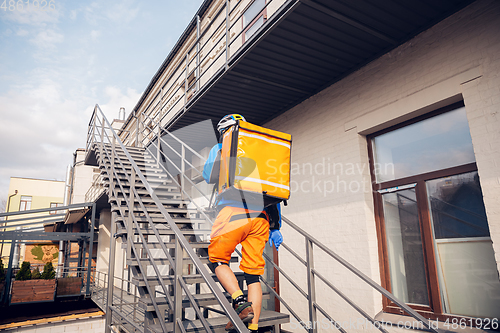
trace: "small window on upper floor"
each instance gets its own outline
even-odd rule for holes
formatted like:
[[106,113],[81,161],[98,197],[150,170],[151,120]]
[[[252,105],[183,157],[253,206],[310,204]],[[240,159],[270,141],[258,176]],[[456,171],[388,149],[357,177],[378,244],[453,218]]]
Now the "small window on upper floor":
[[245,11],[242,17],[244,30],[243,35],[243,43],[247,40],[263,25],[267,18],[266,4],[266,0],[254,0],[251,4]]
[[[51,208],[55,207],[59,207],[63,206],[63,203],[51,203],[50,206]],[[50,211],[49,214],[52,215],[59,214],[63,212],[61,211]]]
[[21,211],[30,210],[31,208],[32,197],[30,196],[21,196],[20,202],[20,206],[19,211]]

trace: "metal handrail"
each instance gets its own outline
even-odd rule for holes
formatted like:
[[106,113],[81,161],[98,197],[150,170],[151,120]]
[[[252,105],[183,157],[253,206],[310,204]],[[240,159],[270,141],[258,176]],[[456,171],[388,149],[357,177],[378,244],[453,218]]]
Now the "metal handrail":
[[[143,247],[146,251],[157,276],[161,286],[166,294],[168,290],[161,277],[159,270],[149,249],[143,234],[133,213],[133,203],[131,204],[129,200],[125,197],[129,211],[129,216],[132,217],[132,221],[139,234]],[[149,294],[154,295],[156,291],[152,289],[147,280],[147,274],[141,264],[139,268]],[[108,170],[108,167],[104,164],[107,174],[115,177],[122,193],[125,193],[123,186],[119,178],[117,177],[116,170]],[[126,237],[130,247],[134,254],[135,258],[140,258],[134,245],[132,237]],[[152,297],[153,305],[159,318],[162,318],[162,314],[154,297]],[[119,158],[117,159],[125,173],[130,184],[132,184],[132,179],[130,179],[122,162]],[[115,156],[110,157],[108,153],[101,144],[101,154],[106,154],[109,161],[111,161]],[[120,215],[125,219],[125,211],[119,206]],[[161,329],[166,329],[164,320],[160,320]],[[142,201],[136,192],[136,199],[142,204]],[[173,306],[171,299],[167,297],[170,306]],[[117,155],[116,150],[112,150],[112,154]],[[111,196],[117,196],[113,193],[114,189],[113,186]],[[130,187],[131,191],[134,187]]]
[[[94,113],[98,113],[112,135],[113,140],[113,144],[116,143],[123,151],[131,165],[136,175],[141,181],[173,232],[175,234],[178,247],[183,249],[188,255],[210,289],[229,318],[233,323],[238,333],[247,332],[247,328],[241,321],[235,311],[224,296],[219,288],[198,257],[195,253],[182,233],[160,201],[154,191],[122,142],[119,137],[109,123],[104,114],[97,104],[94,109]],[[174,320],[180,319],[180,314],[174,310]],[[127,237],[131,247],[135,252],[135,247],[132,243],[131,237]],[[176,261],[182,260],[182,256],[176,255]],[[160,320],[160,325],[164,328],[164,321]],[[103,150],[103,142],[100,142],[100,149]],[[160,314],[160,319],[163,318],[156,307],[157,314]],[[102,131],[104,135],[104,125],[102,125]],[[182,272],[176,271],[176,275]],[[94,121],[93,128],[96,128]],[[133,209],[130,210],[132,216]],[[143,268],[139,264],[139,269]],[[177,297],[179,293],[175,293]],[[154,294],[150,292],[151,296]],[[158,240],[161,242],[161,238]]]
[[[373,323],[376,321],[355,304],[336,288],[324,277],[316,270],[312,268],[313,262],[313,254],[312,256],[313,245],[317,247],[334,259],[367,284],[400,307],[402,309],[424,325],[427,329],[436,333],[440,331],[435,328],[422,316],[402,301],[398,299],[391,293],[370,278],[337,254],[285,217],[282,215],[282,221],[291,227],[303,236],[306,241],[306,251],[307,253],[305,262],[308,269],[308,286],[314,285],[314,277],[316,276],[326,284],[331,289],[337,293],[366,318]],[[316,315],[314,309],[320,309],[314,298],[315,291],[309,293],[308,297],[309,303],[309,321],[312,323],[317,322]],[[380,325],[374,325],[380,330],[385,333],[387,332]],[[316,328],[310,328],[309,332],[316,332]]]
[[90,186],[85,195],[85,200],[89,202],[92,202],[100,196],[105,190],[105,185],[102,174],[99,174],[97,178],[93,181],[92,185]]
[[[132,286],[129,280],[115,276],[113,278],[121,281],[121,287],[116,287],[113,282],[113,288],[118,290],[120,294],[119,298],[120,303],[114,304],[113,309],[116,312],[120,312],[124,315],[120,316],[123,318],[137,330],[142,331],[142,327],[139,325],[144,321],[137,318],[137,306],[139,303],[139,297],[137,294],[137,289],[133,284]],[[94,289],[93,287],[91,296],[96,304],[101,303],[97,294],[102,293],[102,307],[104,307],[106,303],[107,294],[103,292],[108,289],[107,283],[109,282],[108,273],[100,271],[94,271]],[[132,307],[132,318],[129,318],[130,313],[123,314],[123,307],[128,305]],[[128,296],[133,298],[133,302],[126,301],[124,297],[124,293]],[[127,288],[134,287],[134,292],[132,293],[123,287],[126,282]],[[100,278],[102,274],[104,278]]]
[[[413,310],[403,302],[397,300],[397,298],[361,272],[344,260],[339,256],[290,221],[286,217],[282,217],[284,221],[298,231],[309,241],[320,247],[322,250],[327,251],[328,254],[341,263],[373,288],[378,291],[399,306],[413,317],[421,322],[432,331],[436,332],[434,328],[430,325],[426,319]],[[341,297],[357,311],[373,324],[375,324],[376,321],[352,301],[318,272],[315,268],[310,268],[310,281],[315,275],[327,285],[327,286]],[[266,260],[273,265],[276,270],[280,273],[307,299],[311,297],[310,293],[307,293],[298,286],[293,279],[289,276],[265,254],[263,254]],[[336,322],[330,317],[329,317],[323,308],[314,301],[311,301],[309,313],[314,313],[313,309],[317,309],[332,322]],[[310,260],[304,260],[293,251],[287,244],[283,243],[282,246],[286,249],[303,264],[308,268],[311,264]],[[299,322],[304,322],[293,312],[288,304],[284,300],[280,300],[291,312]],[[386,333],[388,332],[380,325],[375,325],[381,332]],[[174,138],[184,146],[188,146],[178,138]],[[186,193],[185,194],[192,202],[192,198]],[[336,326],[342,332],[346,332],[340,327]],[[168,159],[170,159],[162,151],[161,153]],[[268,286],[273,293],[275,291],[269,286]],[[210,218],[206,219],[213,224]],[[172,134],[166,130],[163,130],[169,134]],[[191,182],[194,187],[197,188],[195,184]],[[200,155],[199,158],[206,160]],[[309,250],[312,252],[312,245]],[[304,324],[303,327],[309,330]],[[170,161],[175,166],[174,162]],[[199,207],[196,205],[199,211]],[[164,168],[167,173],[168,171]]]

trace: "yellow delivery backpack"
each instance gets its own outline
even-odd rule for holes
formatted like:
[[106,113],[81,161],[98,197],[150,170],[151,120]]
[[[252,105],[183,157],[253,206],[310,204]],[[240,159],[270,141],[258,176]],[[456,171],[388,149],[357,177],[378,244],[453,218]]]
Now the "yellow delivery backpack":
[[290,198],[290,167],[291,145],[291,135],[262,127],[240,120],[236,124],[223,133],[218,185],[219,197],[235,200],[244,200],[249,203],[264,204],[265,207]]

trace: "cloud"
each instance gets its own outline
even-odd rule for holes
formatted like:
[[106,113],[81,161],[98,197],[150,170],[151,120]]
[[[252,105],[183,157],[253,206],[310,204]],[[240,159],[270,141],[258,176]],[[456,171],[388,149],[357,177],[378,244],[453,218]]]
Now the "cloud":
[[[0,124],[0,157],[0,199],[6,195],[9,181],[11,176],[64,180],[67,165],[72,162],[72,154],[76,149],[85,147],[88,123],[93,110],[94,99],[87,94],[82,94],[88,97],[79,96],[77,92],[71,92],[66,88],[65,81],[57,81],[58,74],[39,70],[38,75],[26,80],[29,82],[22,86],[18,86],[6,93],[0,95],[0,113],[2,117]],[[101,107],[110,121],[118,116],[119,107],[123,106],[131,110],[141,94],[133,89],[128,89],[124,92],[115,87],[109,86],[104,89],[104,103]],[[56,79],[39,79],[44,76]]]
[[107,12],[106,16],[112,21],[116,23],[123,23],[128,24],[136,18],[139,11],[139,7],[132,7],[136,2],[129,1],[125,1],[118,4],[114,4]]
[[59,22],[60,12],[57,6],[55,10],[38,10],[33,8],[33,7],[29,9],[25,8],[22,10],[6,11],[4,16],[5,20],[11,23],[20,24],[30,26],[41,27],[45,27],[49,24],[55,24]]
[[110,122],[114,119],[118,117],[120,107],[124,107],[127,115],[133,108],[139,99],[142,94],[133,89],[128,88],[125,94],[118,88],[113,86],[109,86],[105,88],[105,94],[108,100],[105,104],[100,105],[101,110],[104,112],[107,118]]
[[40,31],[35,38],[31,39],[30,42],[31,42],[39,48],[44,49],[50,49],[54,48],[56,44],[62,43],[64,40],[64,35],[58,33],[51,29],[47,29],[47,30]]
[[24,29],[19,29],[16,34],[17,36],[21,36],[21,37],[25,36],[29,34],[29,31]]
[[96,41],[99,37],[101,34],[101,32],[97,30],[92,30],[90,34],[92,41]]

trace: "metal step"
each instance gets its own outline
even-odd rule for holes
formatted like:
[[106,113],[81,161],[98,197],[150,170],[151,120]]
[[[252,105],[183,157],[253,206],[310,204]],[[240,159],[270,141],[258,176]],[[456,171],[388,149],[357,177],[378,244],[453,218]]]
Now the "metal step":
[[[165,208],[169,214],[187,214],[191,212],[191,211],[186,208],[178,207],[165,207]],[[154,214],[158,216],[162,216],[159,209],[155,205],[154,207],[148,206],[146,208],[150,216]],[[111,210],[112,212],[116,211],[119,215],[120,208],[115,204],[111,204]],[[139,205],[135,205],[134,208],[134,212],[137,213],[144,213]],[[124,206],[121,207],[126,211],[128,211],[128,208]]]
[[[188,284],[205,283],[205,281],[201,275],[202,274],[192,274],[188,275],[183,275],[184,281]],[[141,278],[137,277],[132,277],[131,283],[139,287],[145,287],[146,285],[145,281]],[[165,285],[172,285],[174,282],[174,275],[164,275],[160,277],[163,281]],[[153,286],[159,285],[158,278],[157,276],[147,276],[148,285]],[[244,281],[244,272],[235,272],[236,279],[239,281]],[[212,278],[217,282],[219,282],[215,274],[211,274]]]
[[[203,218],[185,217],[174,217],[176,216],[172,217],[172,218],[176,224],[178,224],[180,228],[183,225],[197,225],[207,223],[207,226],[211,224]],[[167,225],[167,223],[164,217],[162,216],[154,215],[156,216],[150,216],[151,219],[154,224],[163,224]],[[148,223],[148,219],[144,216],[135,216],[136,221],[139,223]],[[120,215],[119,217],[115,220],[120,222],[124,220]],[[127,217],[124,218],[127,219]]]
[[[284,324],[289,322],[289,316],[290,315],[273,311],[262,311],[259,321],[259,327],[266,327]],[[225,327],[228,322],[227,318],[223,316],[219,317],[213,318],[206,318],[213,332],[218,333],[226,333]],[[206,332],[203,326],[199,320],[185,320],[182,322],[186,332]],[[163,333],[163,331],[160,324],[147,326],[151,332],[159,333]],[[167,332],[173,332],[173,323],[166,323]]]
[[[210,234],[211,230],[201,229],[181,229],[181,233],[186,236],[193,236]],[[158,233],[162,236],[175,235],[175,232],[170,229],[158,228]],[[155,234],[152,229],[141,229],[143,235],[148,236],[154,236]],[[117,235],[122,235],[127,234],[127,230],[125,228],[121,228],[117,230]],[[139,231],[134,227],[131,232],[135,235],[139,235]],[[157,238],[152,240],[148,240],[148,242],[154,243],[158,242]]]
[[[190,243],[189,243],[191,247],[195,249],[200,248],[208,249],[208,247],[210,244],[210,242],[192,242]],[[159,249],[163,248],[158,244],[160,243],[147,243],[149,249]],[[168,249],[173,249],[175,248],[175,244],[174,242],[170,243],[165,242],[165,247]],[[136,242],[134,244],[138,250],[142,249],[143,245],[142,242]]]
[[[197,304],[201,307],[214,305],[218,304],[216,297],[211,293],[207,294],[193,294],[193,298],[195,299]],[[147,311],[154,311],[153,303],[149,297],[144,297],[139,299],[139,307]],[[156,300],[158,306],[168,308],[166,297],[158,297],[154,300]],[[188,308],[192,307],[191,303],[186,295],[183,295],[182,306],[184,308]],[[270,299],[270,293],[268,292],[263,292],[263,299]],[[231,298],[231,295],[224,291],[224,295],[230,302]],[[246,295],[249,293],[245,290],[244,293]]]
[[[127,265],[134,266],[139,266],[139,262],[148,265],[146,264],[150,263],[150,259],[148,258],[132,258],[134,259],[129,259],[126,261]],[[169,265],[169,260],[165,257],[161,258],[155,257],[154,260],[158,265]],[[208,264],[209,262],[209,258],[207,257],[199,257],[201,262],[204,264]],[[187,257],[184,257],[183,260],[186,263],[190,263],[192,262],[191,258]],[[230,262],[235,263],[237,263],[239,258],[237,257],[232,257],[230,261]]]

